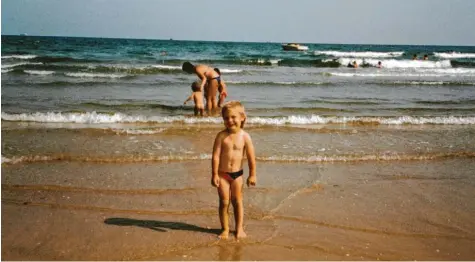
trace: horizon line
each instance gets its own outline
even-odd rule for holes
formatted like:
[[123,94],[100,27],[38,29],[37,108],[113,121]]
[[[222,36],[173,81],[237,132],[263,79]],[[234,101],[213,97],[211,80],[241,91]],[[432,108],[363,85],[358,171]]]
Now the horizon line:
[[306,42],[290,41],[286,42],[266,41],[248,41],[226,40],[203,40],[181,39],[177,39],[171,38],[167,39],[157,38],[147,38],[125,37],[111,37],[103,36],[105,37],[93,36],[79,36],[57,35],[31,35],[23,33],[18,34],[1,34],[2,38],[4,36],[30,37],[54,37],[77,38],[90,38],[113,39],[118,39],[141,40],[164,41],[173,41],[196,42],[212,42],[235,43],[259,43],[282,44],[293,43],[306,44],[329,45],[375,45],[398,46],[447,46],[470,47],[475,47],[475,45],[469,45],[461,44],[463,45],[445,44],[383,44],[367,43],[363,44],[351,43],[327,43],[323,42],[319,43],[310,42]]

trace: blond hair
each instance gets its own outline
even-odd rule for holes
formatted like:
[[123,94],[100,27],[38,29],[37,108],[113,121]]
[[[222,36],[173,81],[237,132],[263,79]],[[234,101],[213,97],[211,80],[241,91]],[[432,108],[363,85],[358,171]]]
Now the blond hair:
[[224,114],[232,109],[237,109],[244,119],[241,123],[241,128],[243,128],[246,120],[245,108],[244,107],[239,101],[235,100],[231,101],[230,101],[224,104],[221,111],[223,117],[224,115]]

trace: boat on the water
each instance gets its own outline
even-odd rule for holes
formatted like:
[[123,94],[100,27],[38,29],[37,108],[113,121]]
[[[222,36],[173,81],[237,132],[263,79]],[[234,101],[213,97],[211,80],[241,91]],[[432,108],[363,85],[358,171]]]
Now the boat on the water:
[[308,50],[308,47],[304,45],[302,45],[295,43],[289,43],[287,44],[283,44],[282,46],[283,50],[288,51],[304,51]]

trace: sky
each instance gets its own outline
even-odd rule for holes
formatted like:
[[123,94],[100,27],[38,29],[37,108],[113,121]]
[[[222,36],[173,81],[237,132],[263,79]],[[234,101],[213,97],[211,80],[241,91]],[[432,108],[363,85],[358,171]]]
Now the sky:
[[1,35],[12,35],[24,33],[29,35],[159,39],[256,42],[279,42],[359,44],[387,44],[442,45],[462,45],[475,46],[475,0],[1,0]]

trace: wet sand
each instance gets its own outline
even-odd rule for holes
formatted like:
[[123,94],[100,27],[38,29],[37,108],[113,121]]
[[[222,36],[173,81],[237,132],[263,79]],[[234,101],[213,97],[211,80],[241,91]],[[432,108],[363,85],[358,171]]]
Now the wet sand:
[[258,187],[245,189],[245,229],[249,237],[243,240],[217,240],[219,229],[216,190],[210,186],[209,160],[132,163],[96,163],[76,161],[54,161],[2,165],[2,259],[7,260],[475,260],[475,254],[475,181],[473,174],[475,164],[472,157],[425,161],[375,161],[325,164],[301,163],[258,162]]

